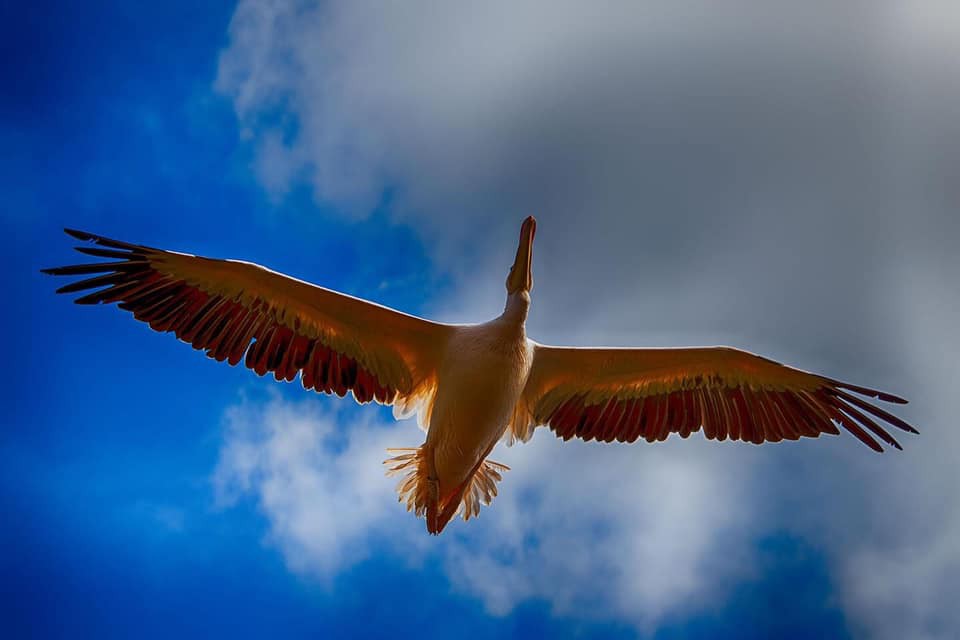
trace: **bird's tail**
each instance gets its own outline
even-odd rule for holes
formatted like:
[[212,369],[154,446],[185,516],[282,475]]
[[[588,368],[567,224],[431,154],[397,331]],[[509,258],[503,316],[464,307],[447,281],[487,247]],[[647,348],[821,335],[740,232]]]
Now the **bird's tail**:
[[385,460],[383,464],[388,465],[386,473],[389,476],[399,475],[403,476],[396,488],[399,501],[405,503],[408,511],[413,511],[417,517],[423,517],[427,515],[428,510],[436,511],[439,499],[438,492],[438,485],[435,474],[431,473],[432,464],[432,456],[428,456],[428,448],[424,445],[418,448],[388,448],[387,452],[395,455]]
[[413,511],[416,517],[426,517],[428,533],[439,534],[453,517],[460,512],[465,521],[479,514],[481,504],[488,505],[497,494],[497,484],[502,478],[502,473],[510,469],[506,465],[482,458],[464,482],[447,496],[440,496],[438,483],[433,467],[432,453],[425,445],[418,448],[387,449],[388,453],[399,453],[383,462],[388,466],[387,476],[404,474],[397,487],[398,500],[406,504],[408,511]]

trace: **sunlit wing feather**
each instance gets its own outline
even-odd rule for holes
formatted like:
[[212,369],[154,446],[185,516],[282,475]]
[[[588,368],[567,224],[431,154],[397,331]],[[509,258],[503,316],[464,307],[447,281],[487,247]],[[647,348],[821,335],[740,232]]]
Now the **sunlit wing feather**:
[[289,277],[249,262],[206,258],[112,240],[85,232],[66,230],[71,236],[100,246],[76,247],[82,253],[111,260],[43,270],[52,275],[93,276],[58,288],[58,294],[94,290],[75,300],[81,304],[115,303],[159,332],[170,332],[210,357],[234,365],[241,362],[261,376],[272,372],[277,380],[293,381],[299,373],[304,388],[343,396],[351,390],[359,403],[374,401],[395,406],[395,411],[402,414],[418,409],[428,412],[435,388],[438,363],[451,328]]
[[701,429],[707,439],[748,441],[756,444],[818,436],[822,433],[839,434],[838,425],[878,452],[883,450],[877,439],[899,449],[900,445],[880,423],[915,433],[915,429],[904,421],[854,394],[860,394],[888,402],[906,403],[902,398],[795,369],[747,352],[725,347],[664,349],[571,348],[537,345],[530,376],[523,395],[524,416],[513,416],[512,436],[525,441],[536,425],[546,425],[564,440],[576,437],[586,440],[633,442],[643,437],[647,442],[663,441],[673,432],[684,438]]

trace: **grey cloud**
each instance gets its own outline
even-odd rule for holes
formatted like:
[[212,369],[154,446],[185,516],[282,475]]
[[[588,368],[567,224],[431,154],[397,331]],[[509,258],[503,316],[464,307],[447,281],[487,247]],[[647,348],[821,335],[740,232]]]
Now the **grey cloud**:
[[[730,343],[865,384],[887,387],[915,399],[904,415],[925,428],[903,454],[873,457],[850,442],[823,442],[729,452],[695,447],[688,454],[706,467],[722,455],[774,488],[753,512],[737,516],[753,532],[782,523],[819,541],[831,556],[850,610],[873,635],[895,637],[960,625],[944,596],[956,590],[960,502],[948,493],[960,439],[949,418],[956,377],[958,292],[952,281],[960,271],[955,245],[960,238],[960,123],[960,15],[950,2],[732,3],[611,4],[591,11],[572,3],[489,4],[464,11],[447,4],[329,4],[246,2],[237,7],[218,82],[261,151],[257,162],[265,187],[281,195],[292,180],[309,179],[318,197],[360,221],[389,188],[395,217],[421,231],[434,261],[457,282],[454,298],[432,301],[432,311],[447,319],[476,320],[498,313],[518,223],[529,212],[539,217],[531,335],[547,342],[638,344]],[[873,557],[886,557],[879,590],[865,574]],[[923,606],[908,580],[935,585]],[[904,618],[888,610],[891,597],[912,613]],[[463,582],[495,601],[480,580]]]

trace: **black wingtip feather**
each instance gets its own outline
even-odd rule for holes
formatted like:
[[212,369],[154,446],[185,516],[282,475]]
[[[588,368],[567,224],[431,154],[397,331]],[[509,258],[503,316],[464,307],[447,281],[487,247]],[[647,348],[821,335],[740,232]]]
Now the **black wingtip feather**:
[[97,257],[124,259],[138,258],[137,254],[133,253],[129,250],[123,251],[125,250],[104,249],[96,247],[87,247],[79,246],[73,248],[80,253]]
[[64,228],[64,232],[69,235],[79,240],[84,241],[95,241],[99,237],[91,233],[69,228]]
[[116,284],[123,281],[125,277],[124,274],[114,273],[109,273],[104,275],[77,281],[63,286],[55,290],[57,294],[73,293],[78,291]]
[[839,410],[845,413],[858,423],[872,432],[878,437],[889,445],[901,450],[903,449],[894,437],[870,418],[852,406],[839,402],[835,405]]
[[869,397],[873,397],[882,401],[900,404],[908,404],[907,400],[901,397],[885,392],[870,388],[864,387],[833,379],[826,378],[827,382],[837,387],[855,392]]
[[141,261],[125,261],[121,262],[98,262],[44,269],[42,272],[53,275],[85,275],[97,273],[118,272],[136,272],[145,269],[145,263]]
[[916,434],[920,434],[917,429],[902,419],[888,412],[861,399],[851,395],[839,389],[834,390],[828,390],[828,393],[839,397],[865,410],[875,416],[905,431]]
[[143,250],[145,247],[140,246],[104,237],[96,234],[69,228],[64,228],[64,232],[77,240],[93,242],[99,245],[110,247],[117,249],[122,249],[134,251]]
[[886,393],[879,393],[877,398],[883,401],[899,404],[908,404],[908,400],[898,396],[892,394]]

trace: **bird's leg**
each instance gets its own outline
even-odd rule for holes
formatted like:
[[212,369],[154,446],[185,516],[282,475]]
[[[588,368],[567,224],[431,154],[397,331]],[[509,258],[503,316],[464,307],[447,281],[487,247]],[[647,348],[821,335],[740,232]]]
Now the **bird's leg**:
[[438,521],[439,501],[439,480],[436,478],[431,478],[427,477],[428,489],[428,500],[426,517],[427,523],[427,529],[429,533],[436,535],[440,533]]
[[443,529],[456,514],[462,500],[464,492],[469,484],[469,479],[461,484],[459,488],[446,502],[443,510],[440,514],[437,524],[438,528],[437,535]]
[[438,523],[440,495],[439,479],[436,472],[433,453],[432,449],[424,451],[424,459],[427,469],[426,479],[427,487],[426,513],[427,529],[430,534],[438,535],[442,529],[442,525]]
[[483,464],[486,458],[492,450],[495,442],[488,447],[486,451],[471,470],[467,477],[460,485],[455,492],[446,499],[443,510],[439,516],[437,533],[439,534],[456,514],[463,499],[464,493],[468,490],[471,485],[472,479]]

